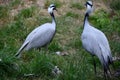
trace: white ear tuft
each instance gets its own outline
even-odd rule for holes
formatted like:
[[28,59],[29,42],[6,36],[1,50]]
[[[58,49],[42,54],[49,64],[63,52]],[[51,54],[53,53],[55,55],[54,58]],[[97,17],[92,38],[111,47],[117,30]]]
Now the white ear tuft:
[[86,4],[87,9],[86,12],[87,13],[89,14],[93,12],[93,6],[92,1],[87,1]]
[[87,1],[88,4],[93,5],[92,1]]
[[48,13],[53,13],[53,11],[55,7],[54,3],[53,5],[52,3],[48,8]]

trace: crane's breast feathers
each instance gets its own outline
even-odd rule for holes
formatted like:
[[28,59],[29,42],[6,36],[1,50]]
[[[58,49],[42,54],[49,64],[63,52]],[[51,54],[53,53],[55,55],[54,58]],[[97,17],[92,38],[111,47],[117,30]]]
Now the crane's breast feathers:
[[29,41],[29,45],[32,45],[32,47],[38,47],[43,46],[48,43],[50,42],[54,35],[55,31],[56,30],[52,28],[50,24],[48,25],[49,24],[45,25],[47,26],[43,25],[35,29],[30,33],[26,39],[26,41]]
[[48,34],[48,37],[50,35],[52,35],[55,31],[55,30],[53,27],[52,28],[50,23],[46,23],[46,24],[40,26],[36,28],[30,33],[29,34],[26,39],[26,41],[36,38],[40,38],[46,36],[47,36],[46,34]]
[[[82,40],[83,47],[89,52],[94,55],[95,54],[97,54],[94,52],[101,52],[100,49],[100,47],[103,48],[101,49],[103,50],[107,50],[107,52],[110,52],[110,48],[107,40],[106,41],[106,37],[96,36],[93,34],[89,34],[91,33],[87,34],[82,34],[81,38]],[[103,47],[102,47],[101,46],[105,46]],[[102,45],[100,46],[98,46],[100,45]],[[102,51],[102,52],[103,52],[103,51]]]

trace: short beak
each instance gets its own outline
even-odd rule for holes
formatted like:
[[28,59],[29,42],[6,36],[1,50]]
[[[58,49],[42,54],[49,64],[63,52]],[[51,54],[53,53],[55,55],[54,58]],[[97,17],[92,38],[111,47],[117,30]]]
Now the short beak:
[[83,5],[86,6],[86,3]]
[[55,8],[53,9],[57,11],[57,9]]

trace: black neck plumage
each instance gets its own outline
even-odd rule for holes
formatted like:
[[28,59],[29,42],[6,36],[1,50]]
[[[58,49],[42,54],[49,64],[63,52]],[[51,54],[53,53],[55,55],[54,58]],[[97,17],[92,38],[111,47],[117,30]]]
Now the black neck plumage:
[[89,16],[89,15],[90,14],[86,13],[84,18],[84,22],[83,27],[85,26],[85,23]]
[[56,22],[55,18],[54,13],[50,13],[50,14],[52,17],[52,23],[53,21]]

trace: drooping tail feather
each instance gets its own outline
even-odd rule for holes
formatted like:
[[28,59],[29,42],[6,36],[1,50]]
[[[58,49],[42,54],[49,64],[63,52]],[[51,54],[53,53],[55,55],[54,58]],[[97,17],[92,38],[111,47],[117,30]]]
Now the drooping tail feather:
[[108,56],[109,64],[112,64],[113,62],[113,58],[111,53],[110,51],[110,56]]
[[101,51],[101,55],[103,56],[105,63],[108,63],[109,64],[113,62],[112,57],[112,55],[110,49],[109,49],[104,46],[99,44],[99,47]]
[[98,55],[99,59],[101,62],[104,68],[104,72],[108,75],[109,75],[108,70],[110,73],[109,64],[110,64],[114,61],[112,61],[112,56],[111,51],[104,46],[103,45],[99,45],[99,47],[101,51],[100,50],[100,55]]
[[21,53],[23,50],[28,44],[28,42],[25,42],[18,51],[15,55],[15,57],[20,57]]

